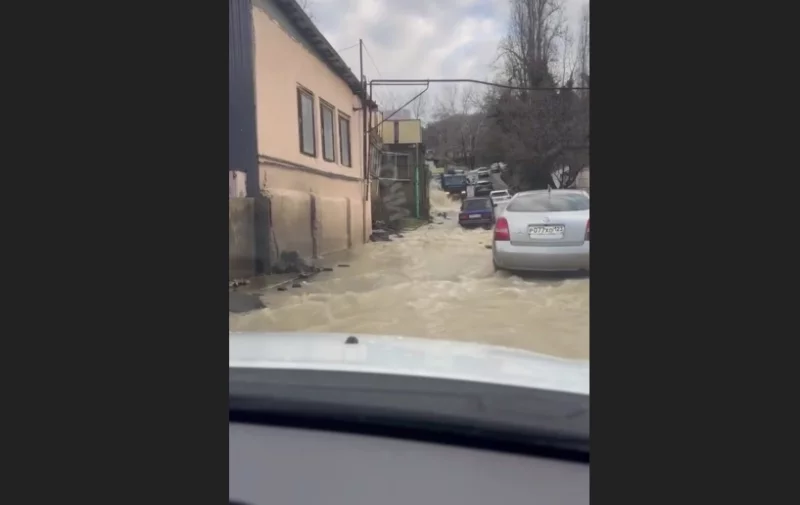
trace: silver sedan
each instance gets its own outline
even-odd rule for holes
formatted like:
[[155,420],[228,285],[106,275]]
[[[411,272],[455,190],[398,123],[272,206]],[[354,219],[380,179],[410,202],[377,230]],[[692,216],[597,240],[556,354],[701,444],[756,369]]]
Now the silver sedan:
[[522,271],[588,271],[590,262],[590,200],[587,192],[580,190],[562,190],[558,189],[521,192],[514,195],[496,219],[492,246],[493,262],[496,270]]

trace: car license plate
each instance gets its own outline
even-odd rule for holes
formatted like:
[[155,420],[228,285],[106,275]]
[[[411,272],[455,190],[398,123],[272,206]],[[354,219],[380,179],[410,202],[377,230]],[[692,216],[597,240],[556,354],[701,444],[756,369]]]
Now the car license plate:
[[470,214],[469,217],[471,219],[477,219],[481,217],[481,215],[479,214]]
[[562,225],[535,225],[530,227],[529,234],[531,238],[562,238],[564,233],[565,227]]

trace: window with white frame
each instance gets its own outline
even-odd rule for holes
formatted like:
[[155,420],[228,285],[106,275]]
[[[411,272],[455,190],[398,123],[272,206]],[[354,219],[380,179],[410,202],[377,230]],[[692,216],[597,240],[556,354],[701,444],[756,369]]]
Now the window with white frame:
[[315,129],[314,106],[314,95],[308,90],[298,87],[297,92],[298,112],[299,134],[299,142],[300,152],[305,155],[315,157],[316,155],[316,140]]
[[340,113],[339,118],[339,139],[340,157],[342,165],[350,167],[352,166],[351,159],[350,128],[350,118]]
[[335,108],[324,101],[320,100],[320,111],[322,135],[322,156],[325,161],[336,162],[335,149]]

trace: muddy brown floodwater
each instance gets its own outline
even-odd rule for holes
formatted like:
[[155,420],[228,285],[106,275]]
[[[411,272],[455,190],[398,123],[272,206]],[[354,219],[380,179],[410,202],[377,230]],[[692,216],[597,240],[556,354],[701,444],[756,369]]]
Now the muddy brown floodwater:
[[491,230],[462,230],[457,223],[458,204],[438,190],[431,193],[433,208],[450,213],[444,223],[427,225],[391,242],[370,243],[353,253],[347,261],[350,266],[319,274],[301,288],[284,291],[270,290],[261,295],[269,308],[242,314],[230,314],[229,324],[232,331],[297,331],[363,333],[471,341],[524,349],[568,358],[589,359],[589,278],[524,278],[492,271],[491,251],[484,246],[491,243]]

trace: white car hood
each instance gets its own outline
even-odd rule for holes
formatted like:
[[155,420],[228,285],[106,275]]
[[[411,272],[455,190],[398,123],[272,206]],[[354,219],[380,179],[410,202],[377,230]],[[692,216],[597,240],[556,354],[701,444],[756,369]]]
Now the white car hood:
[[[267,368],[331,370],[422,376],[517,386],[589,395],[589,362],[562,359],[521,350],[473,343],[418,338],[351,334],[288,332],[245,333],[231,332],[229,338],[229,368]],[[349,335],[358,338],[358,344],[344,344]]]

